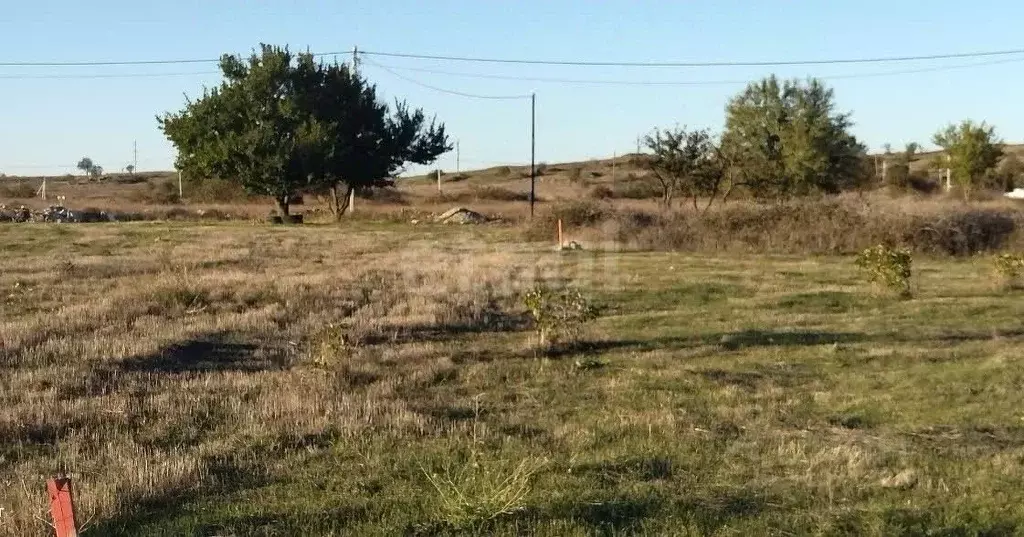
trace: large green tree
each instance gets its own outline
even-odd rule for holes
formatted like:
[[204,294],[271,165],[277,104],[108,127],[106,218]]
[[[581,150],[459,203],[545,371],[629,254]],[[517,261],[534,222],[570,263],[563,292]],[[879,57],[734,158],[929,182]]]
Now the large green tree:
[[428,122],[425,113],[421,109],[412,110],[404,101],[396,101],[393,108],[379,98],[375,87],[343,65],[334,64],[324,66],[318,73],[317,85],[324,89],[315,95],[312,111],[318,122],[328,126],[330,136],[321,158],[316,164],[317,189],[330,191],[332,198],[332,209],[336,217],[340,217],[347,205],[350,193],[357,188],[385,187],[392,185],[392,178],[408,164],[429,164],[451,149],[444,126],[432,119]]
[[291,54],[287,48],[264,45],[247,59],[225,54],[220,64],[225,80],[216,88],[205,90],[198,100],[188,100],[183,110],[157,118],[165,134],[178,149],[177,167],[191,176],[216,177],[239,182],[249,193],[274,197],[280,213],[286,217],[290,199],[304,192],[329,190],[335,194],[334,212],[340,214],[341,206],[336,192],[341,184],[350,188],[390,185],[390,177],[406,163],[430,163],[449,148],[443,125],[428,124],[422,111],[411,112],[403,103],[397,103],[394,112],[376,97],[376,88],[341,65],[319,63],[309,54]]
[[793,80],[780,82],[774,75],[750,84],[727,104],[726,128],[722,140],[722,151],[730,166],[730,175],[736,183],[744,186],[757,197],[804,195],[818,192],[833,193],[856,186],[865,179],[864,164],[866,150],[849,131],[852,125],[849,114],[835,112],[834,92],[815,78],[804,82]]
[[978,124],[970,120],[966,120],[957,125],[950,125],[936,133],[933,138],[933,142],[945,150],[953,179],[960,187],[965,197],[969,198],[973,189],[983,181],[993,171],[1002,155],[1001,142],[996,136],[994,127],[983,122]]

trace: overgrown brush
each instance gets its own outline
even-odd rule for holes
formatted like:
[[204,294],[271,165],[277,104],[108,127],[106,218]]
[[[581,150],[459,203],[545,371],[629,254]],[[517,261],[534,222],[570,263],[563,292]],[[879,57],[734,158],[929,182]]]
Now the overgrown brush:
[[597,319],[599,312],[597,307],[576,289],[553,289],[544,285],[539,285],[525,293],[523,301],[532,318],[539,345],[543,347],[549,347],[559,344],[571,344],[577,342],[585,324]]
[[531,479],[544,465],[544,460],[528,458],[514,464],[504,461],[492,461],[484,459],[474,452],[469,461],[462,463],[449,463],[439,472],[430,472],[423,470],[427,480],[436,491],[440,506],[440,514],[444,521],[457,528],[465,528],[520,511],[525,507],[527,498],[531,490]]
[[29,181],[4,179],[0,181],[0,198],[19,199],[29,199],[35,197],[39,186],[34,185]]
[[910,252],[904,249],[898,249],[883,245],[876,246],[866,249],[857,256],[856,263],[867,275],[868,280],[872,283],[884,286],[895,292],[902,298],[909,298],[912,294],[911,290],[912,260]]
[[[645,250],[846,255],[858,252],[875,244],[904,244],[911,252],[935,255],[964,256],[997,251],[1018,245],[1024,236],[1017,231],[1024,222],[1023,218],[1003,208],[926,205],[915,211],[907,211],[891,202],[878,204],[851,197],[794,200],[771,204],[743,202],[715,208],[702,216],[685,211],[665,214],[634,210],[615,209],[612,205],[588,200],[556,205],[535,222],[527,234],[528,239],[538,240],[550,238],[556,218],[562,218],[565,225],[577,228],[589,228],[590,236]],[[599,192],[593,196],[605,198],[608,192]]]

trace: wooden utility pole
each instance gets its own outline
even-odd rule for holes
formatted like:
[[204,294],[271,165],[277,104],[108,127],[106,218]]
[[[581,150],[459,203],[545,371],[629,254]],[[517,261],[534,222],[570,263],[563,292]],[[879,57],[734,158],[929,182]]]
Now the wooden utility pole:
[[180,201],[183,197],[183,189],[182,174],[181,170],[178,170],[178,184],[179,199]]
[[438,168],[436,171],[436,176],[437,190],[439,194],[442,193],[442,173],[441,169]]
[[138,171],[138,165],[137,167],[138,160],[137,145],[137,141],[133,141],[133,163],[132,176]]
[[530,215],[532,220],[535,211],[536,175],[535,150],[536,145],[535,130],[535,125],[536,97],[535,92],[531,94],[531,181],[530,204]]
[[456,174],[457,174],[461,173],[460,168],[460,144],[459,140],[457,140],[455,145],[456,157]]

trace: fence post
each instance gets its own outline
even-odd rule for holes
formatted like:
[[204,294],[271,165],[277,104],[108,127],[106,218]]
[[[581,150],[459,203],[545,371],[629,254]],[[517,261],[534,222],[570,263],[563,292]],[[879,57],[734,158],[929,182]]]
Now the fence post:
[[561,249],[564,243],[563,241],[563,237],[562,220],[558,218],[557,223],[557,234],[558,248]]
[[78,533],[74,515],[72,495],[71,478],[57,477],[47,480],[47,487],[51,504],[51,510],[54,529],[57,537],[78,537]]

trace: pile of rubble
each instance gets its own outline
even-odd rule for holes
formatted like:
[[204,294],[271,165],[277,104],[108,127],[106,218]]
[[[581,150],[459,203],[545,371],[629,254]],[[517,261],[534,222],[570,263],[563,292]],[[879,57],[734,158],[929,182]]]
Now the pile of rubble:
[[488,218],[480,213],[461,207],[455,207],[434,218],[434,222],[438,223],[453,224],[478,224],[487,222]]
[[83,211],[69,209],[63,206],[51,206],[39,211],[33,211],[23,206],[15,208],[0,204],[0,222],[13,222],[17,223],[34,222],[75,223],[110,222],[118,220],[113,214],[102,211],[91,210]]

